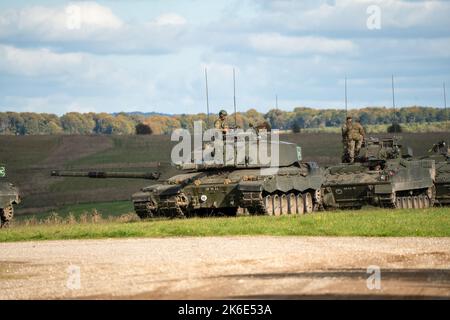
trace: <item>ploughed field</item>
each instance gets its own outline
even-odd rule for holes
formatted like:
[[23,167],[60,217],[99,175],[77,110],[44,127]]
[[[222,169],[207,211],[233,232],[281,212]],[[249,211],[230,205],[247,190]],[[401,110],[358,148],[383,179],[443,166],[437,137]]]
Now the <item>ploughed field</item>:
[[[83,203],[102,203],[97,206],[116,208],[118,204],[125,208],[124,202],[114,202],[129,200],[131,195],[142,187],[155,182],[138,179],[109,179],[63,178],[50,177],[51,169],[102,170],[150,171],[158,162],[170,162],[170,153],[174,142],[170,142],[170,136],[154,136],[0,136],[0,162],[6,163],[8,178],[19,187],[23,201],[17,208],[17,216],[28,214],[37,214],[54,211],[67,211],[64,207]],[[324,166],[339,163],[342,150],[340,134],[331,133],[300,133],[298,134],[283,134],[280,139],[301,144],[304,161],[315,161]],[[402,144],[412,147],[416,156],[425,156],[432,144],[440,140],[448,140],[449,133],[403,133]],[[378,135],[373,136],[383,137],[387,135]],[[95,208],[95,204],[89,206]]]

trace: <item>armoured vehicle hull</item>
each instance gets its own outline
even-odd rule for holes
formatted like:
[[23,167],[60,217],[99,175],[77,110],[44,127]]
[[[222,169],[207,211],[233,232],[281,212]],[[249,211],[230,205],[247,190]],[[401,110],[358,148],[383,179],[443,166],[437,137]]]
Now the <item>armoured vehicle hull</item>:
[[444,162],[440,162],[436,163],[436,200],[437,204],[442,205],[450,205],[450,159]]
[[14,205],[20,203],[19,191],[14,185],[6,180],[6,170],[4,165],[0,165],[0,227],[6,227],[10,223],[13,218],[14,214]]
[[327,168],[325,172],[325,179],[323,187],[323,203],[326,208],[360,208],[365,205],[392,208],[421,208],[433,206],[435,199],[435,179],[436,173],[435,162],[431,160],[413,160],[410,153],[401,155],[401,146],[393,139],[385,139],[381,141],[374,140],[366,142],[361,151],[359,161],[352,164],[343,164]]
[[446,142],[440,141],[434,145],[429,151],[436,153],[428,158],[436,161],[436,177],[435,181],[436,193],[436,203],[439,205],[450,205],[450,154],[449,149]]
[[265,173],[259,169],[228,169],[193,172],[174,176],[163,183],[147,187],[132,196],[136,212],[141,218],[163,216],[176,217],[221,214],[227,215],[244,214],[261,214],[272,215],[309,213],[321,207],[321,197],[320,193],[323,177],[321,169],[310,163],[299,163],[298,165],[281,168],[275,173],[269,171]]

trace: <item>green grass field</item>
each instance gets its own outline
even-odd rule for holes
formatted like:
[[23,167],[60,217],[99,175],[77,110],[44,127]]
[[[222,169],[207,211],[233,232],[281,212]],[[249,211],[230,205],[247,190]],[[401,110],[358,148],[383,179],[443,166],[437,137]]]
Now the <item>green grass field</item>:
[[105,218],[112,217],[117,217],[125,214],[134,212],[133,205],[131,201],[114,201],[112,202],[84,203],[65,206],[55,210],[50,210],[42,213],[36,214],[32,214],[18,215],[14,218],[17,222],[21,222],[34,218],[38,220],[44,220],[46,219],[56,212],[60,218],[67,218],[71,213],[75,218],[79,218],[83,214],[90,214],[94,209]]
[[140,221],[133,219],[99,220],[95,223],[63,220],[56,223],[44,223],[26,224],[25,222],[17,223],[10,228],[0,230],[0,242],[67,239],[88,239],[134,237],[233,236],[269,235],[273,236],[358,236],[381,237],[394,236],[403,237],[407,236],[418,237],[450,237],[450,210],[446,208],[434,208],[423,210],[390,210],[374,209],[355,211],[345,211],[328,212],[298,216],[271,217],[265,216],[217,218],[199,218],[164,220]]

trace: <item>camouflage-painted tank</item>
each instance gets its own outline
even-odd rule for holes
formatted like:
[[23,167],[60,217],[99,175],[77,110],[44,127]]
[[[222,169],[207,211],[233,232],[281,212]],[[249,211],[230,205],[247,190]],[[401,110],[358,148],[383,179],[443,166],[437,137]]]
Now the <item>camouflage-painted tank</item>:
[[13,218],[14,214],[14,205],[20,203],[19,191],[14,185],[6,180],[6,166],[0,164],[0,227],[6,227],[10,222]]
[[[269,165],[263,165],[255,158],[264,143],[258,138],[247,140],[245,145],[248,151],[252,147],[256,147],[257,153],[247,152],[242,162],[236,160],[231,163],[227,161],[223,164],[203,162],[195,164],[191,162],[178,163],[177,168],[182,172],[155,184],[144,188],[131,196],[136,212],[141,218],[164,217],[185,217],[197,215],[232,215],[241,214],[264,215],[301,214],[318,210],[321,206],[321,186],[323,179],[323,171],[313,162],[308,163],[302,162],[301,149],[298,145],[285,142],[269,142],[276,143],[279,151],[278,165],[275,169]],[[112,177],[130,177],[119,173],[100,173],[96,172],[86,173],[55,172],[51,175],[67,176]],[[235,155],[241,146],[234,142],[228,143],[224,142],[224,150],[228,147],[233,148]],[[204,151],[214,153],[214,147],[205,145]]]
[[328,167],[325,172],[325,179],[323,187],[323,203],[325,208],[360,208],[365,205],[392,208],[421,208],[433,206],[435,199],[435,188],[434,184],[436,174],[435,161],[430,159],[417,160],[412,157],[412,152],[410,148],[403,149],[395,138],[366,140],[354,164],[344,164]]
[[436,193],[436,204],[441,205],[450,205],[450,149],[445,141],[440,141],[432,146],[429,152],[434,154],[426,158],[430,159],[435,160],[436,164],[436,177],[435,181]]

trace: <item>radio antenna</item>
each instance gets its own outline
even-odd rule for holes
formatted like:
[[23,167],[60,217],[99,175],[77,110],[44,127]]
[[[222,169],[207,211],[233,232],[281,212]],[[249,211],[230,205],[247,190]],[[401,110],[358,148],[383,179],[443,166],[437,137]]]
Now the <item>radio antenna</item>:
[[448,126],[448,114],[446,100],[446,89],[445,82],[443,82],[443,89],[444,101],[445,117],[445,121]]
[[347,76],[345,76],[345,108],[346,118],[348,115],[348,110],[347,95]]
[[233,95],[234,105],[235,121],[235,128],[237,125],[237,117],[236,100],[236,94],[235,77],[235,68],[233,68]]
[[392,75],[392,95],[393,113],[393,125],[394,132],[395,134],[397,129],[396,122],[396,113],[395,98],[394,81],[394,75]]
[[210,126],[210,120],[209,103],[208,85],[208,83],[207,68],[205,68],[205,77],[206,101],[207,115],[207,119],[206,124],[208,129]]

